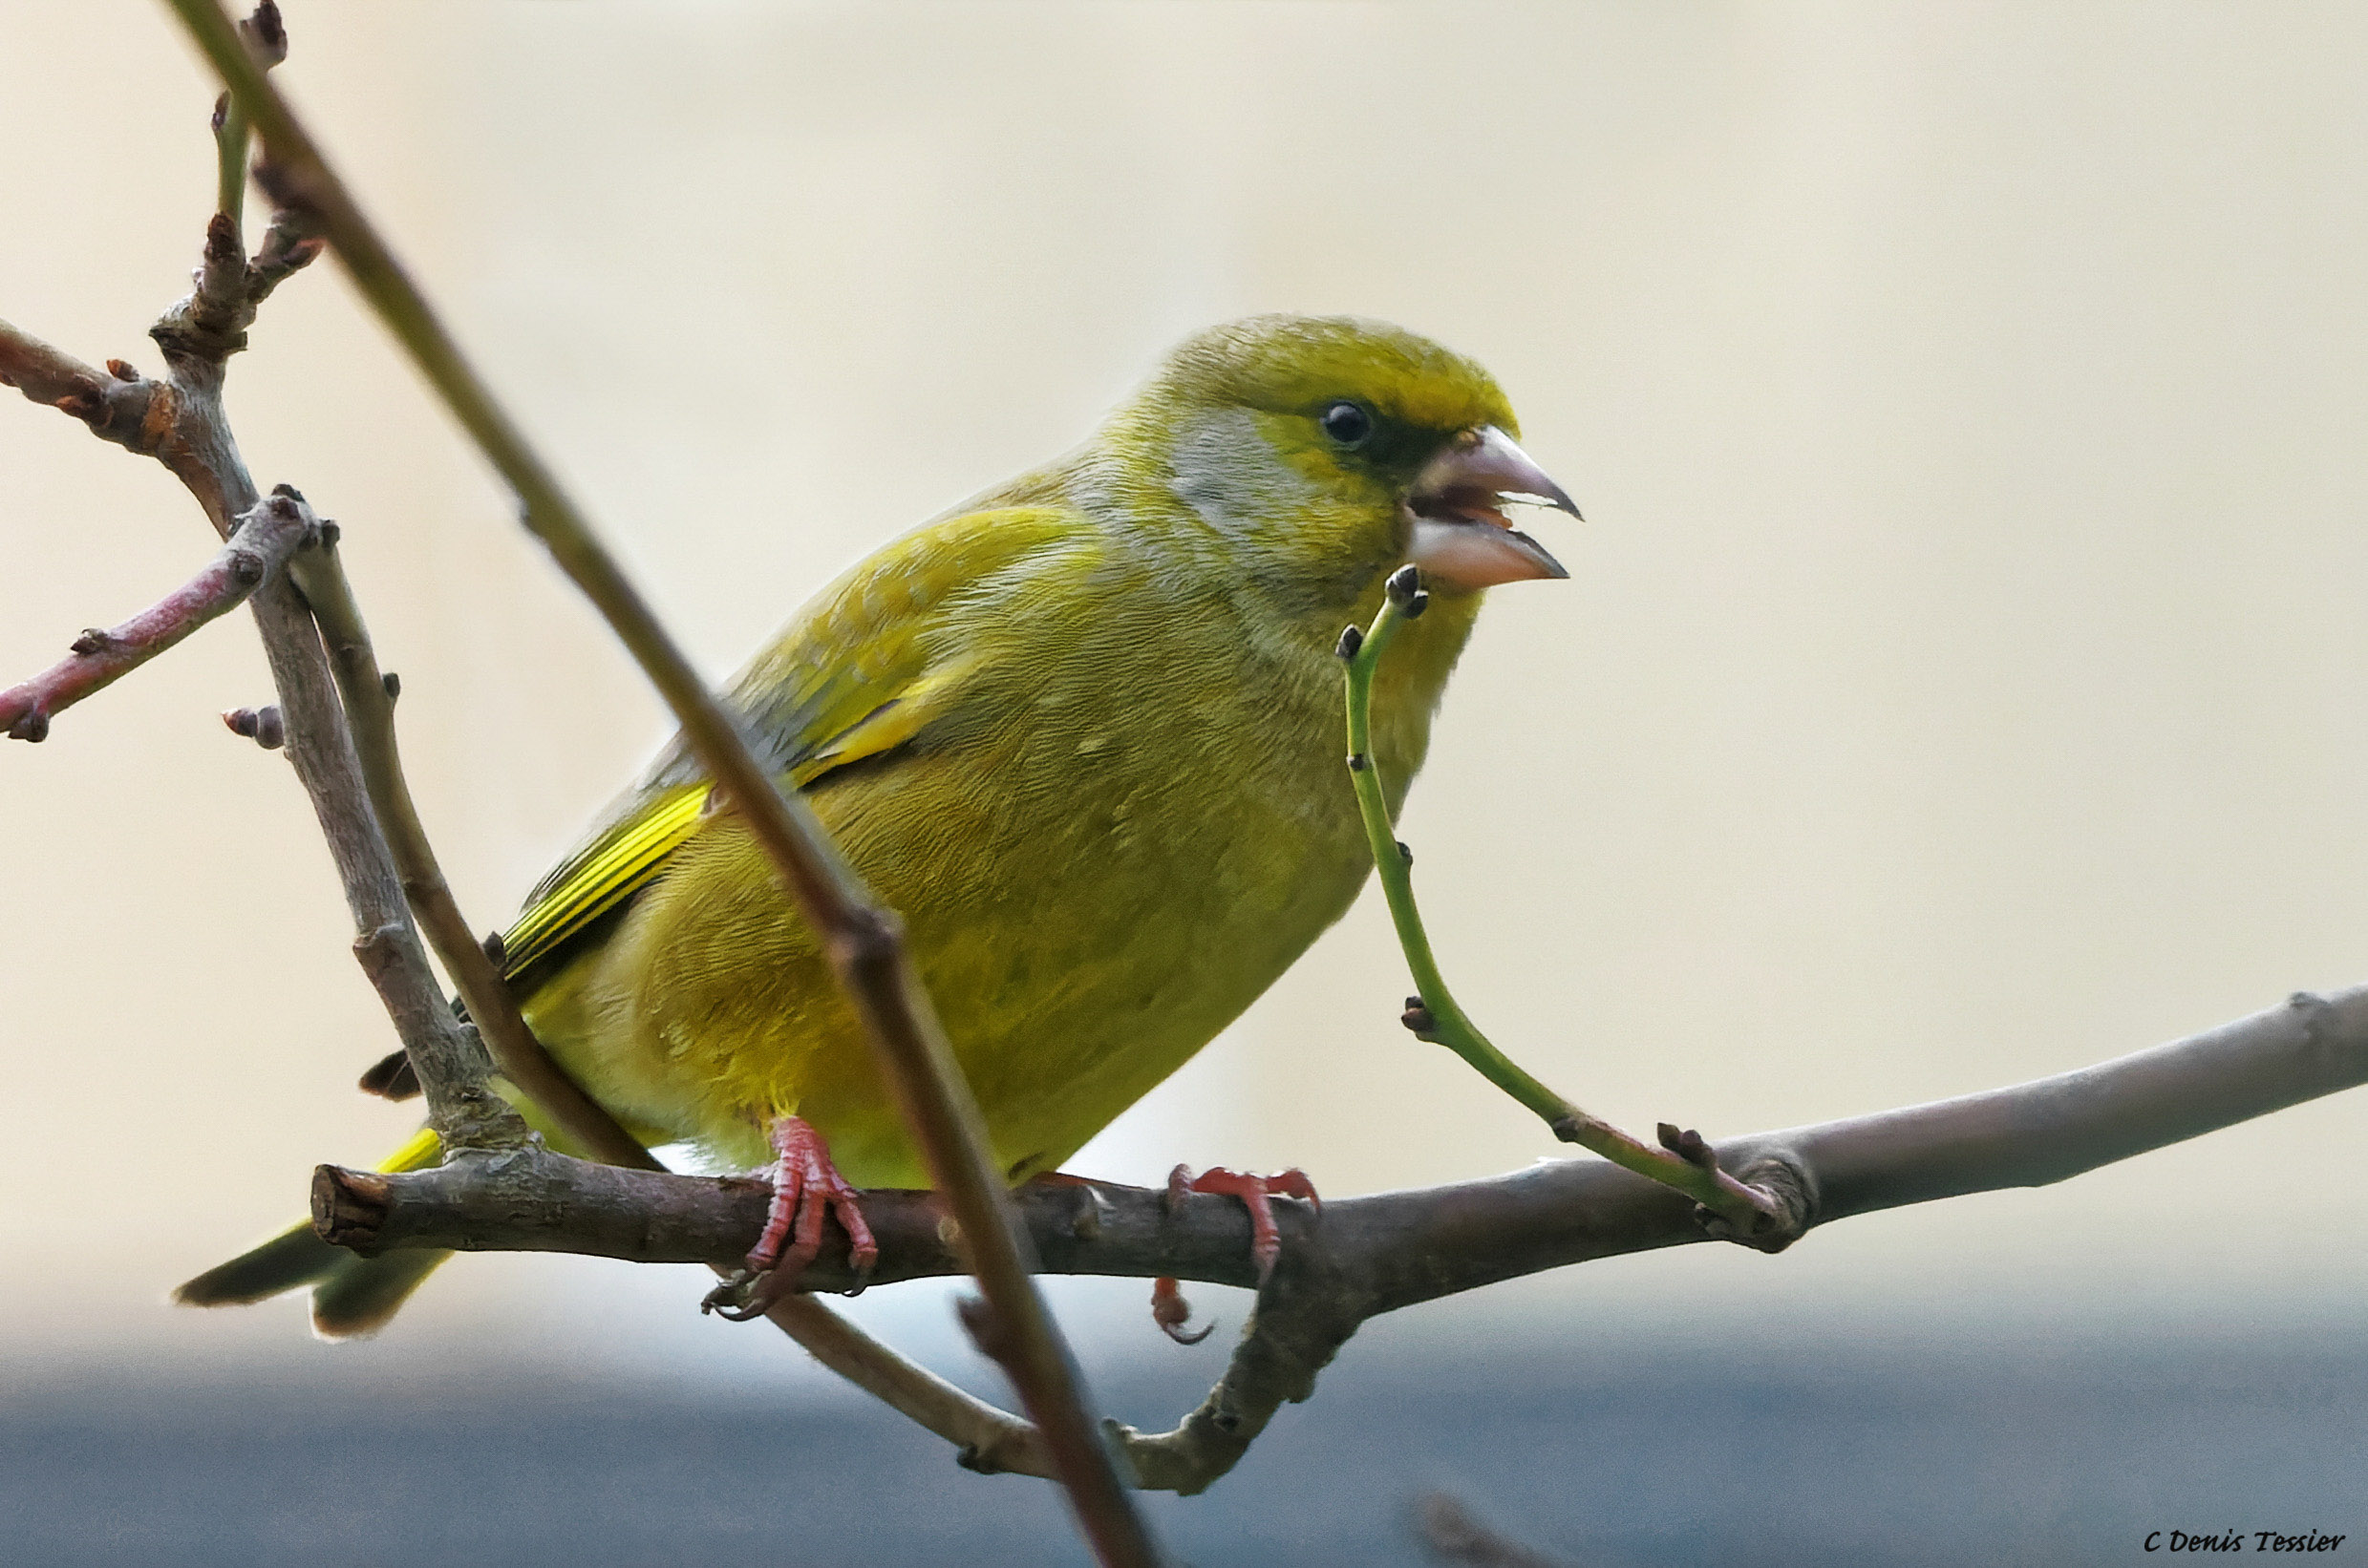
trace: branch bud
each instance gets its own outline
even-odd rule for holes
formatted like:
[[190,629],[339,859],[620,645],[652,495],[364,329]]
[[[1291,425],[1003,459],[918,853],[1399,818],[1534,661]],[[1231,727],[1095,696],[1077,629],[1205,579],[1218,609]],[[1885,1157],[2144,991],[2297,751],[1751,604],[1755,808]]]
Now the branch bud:
[[276,750],[283,746],[286,738],[284,722],[280,710],[275,706],[267,706],[259,710],[244,708],[224,712],[222,716],[226,727],[234,733],[254,740],[266,750]]

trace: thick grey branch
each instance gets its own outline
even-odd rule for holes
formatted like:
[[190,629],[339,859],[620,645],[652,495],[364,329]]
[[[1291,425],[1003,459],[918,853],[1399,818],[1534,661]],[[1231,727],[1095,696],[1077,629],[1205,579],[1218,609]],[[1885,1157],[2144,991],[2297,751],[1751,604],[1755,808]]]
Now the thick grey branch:
[[[1981,1191],[2046,1183],[2368,1081],[2368,986],[2326,998],[2302,994],[2274,1008],[2189,1038],[2065,1074],[1914,1108],[1725,1141],[1720,1161],[1782,1197],[1800,1230],[1853,1215]],[[1142,1486],[1193,1493],[1227,1471],[1283,1401],[1307,1398],[1317,1373],[1363,1321],[1377,1314],[1548,1268],[1708,1239],[1698,1209],[1664,1186],[1600,1160],[1572,1158],[1488,1179],[1330,1201],[1318,1216],[1301,1202],[1277,1203],[1286,1247],[1221,1384],[1174,1432],[1148,1435],[1119,1430]],[[439,1170],[390,1176],[322,1167],[314,1178],[315,1227],[325,1238],[367,1252],[401,1246],[565,1251],[649,1261],[727,1262],[745,1251],[764,1218],[762,1183],[611,1170],[534,1149],[460,1159]],[[1047,1272],[1183,1279],[1254,1286],[1247,1212],[1231,1198],[1117,1186],[1030,1184],[1014,1196],[1034,1249]],[[881,1247],[878,1282],[959,1273],[928,1194],[876,1191],[863,1199]],[[834,1238],[805,1278],[819,1289],[851,1286],[842,1238]]]

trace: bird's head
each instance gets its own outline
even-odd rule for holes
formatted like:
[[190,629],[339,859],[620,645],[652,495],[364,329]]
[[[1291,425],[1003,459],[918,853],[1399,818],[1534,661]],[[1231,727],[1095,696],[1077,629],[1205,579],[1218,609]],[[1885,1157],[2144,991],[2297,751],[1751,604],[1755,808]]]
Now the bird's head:
[[1568,573],[1538,542],[1512,526],[1505,507],[1524,502],[1578,514],[1569,497],[1516,446],[1517,420],[1496,381],[1475,362],[1401,328],[1361,319],[1268,315],[1205,329],[1179,347],[1111,428],[1143,487],[1161,491],[1178,522],[1223,549],[1245,574],[1328,611],[1367,597],[1386,573],[1411,560],[1435,590],[1453,595],[1525,579],[1562,578]]

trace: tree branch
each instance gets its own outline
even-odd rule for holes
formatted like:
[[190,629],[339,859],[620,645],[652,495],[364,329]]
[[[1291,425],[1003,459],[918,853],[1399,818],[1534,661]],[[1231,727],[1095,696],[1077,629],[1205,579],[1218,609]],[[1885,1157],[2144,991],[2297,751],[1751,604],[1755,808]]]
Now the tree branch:
[[[383,884],[368,868],[373,826],[337,767],[315,764],[312,751],[352,745],[376,819],[386,827],[403,892],[506,1073],[581,1147],[613,1162],[658,1170],[658,1163],[544,1053],[451,898],[403,781],[391,718],[395,688],[381,674],[337,557],[326,551],[300,557],[295,576],[335,655],[333,666],[352,741],[325,740],[331,717],[308,699],[294,755],[366,932],[385,933]],[[244,345],[256,305],[324,248],[305,213],[278,208],[258,256],[238,265],[234,217],[244,193],[245,124],[225,103],[217,107],[215,133],[224,166],[197,294],[171,307],[154,332],[183,377],[200,389],[198,409],[188,408],[176,380],[150,381],[123,360],[109,360],[107,375],[0,320],[0,384],[18,386],[29,398],[80,417],[101,437],[167,462],[214,515],[252,489],[219,410],[222,361]],[[844,1322],[819,1301],[795,1296],[776,1303],[765,1315],[824,1365],[949,1440],[990,1456],[1033,1450],[1035,1429],[961,1391]],[[445,1010],[423,962],[404,953],[402,938],[374,934],[357,949],[405,1030],[436,1040],[438,1054],[474,1053]],[[320,689],[305,649],[318,650],[302,604],[257,608],[283,692]],[[235,731],[278,750],[288,737],[279,708],[226,716]],[[256,19],[269,22],[270,61],[285,56],[286,36],[267,4]],[[65,702],[39,696],[26,712],[54,713]],[[323,522],[319,536],[333,546],[338,529]]]
[[1151,1565],[1160,1557],[1086,1409],[1080,1374],[1040,1297],[981,1117],[905,952],[899,922],[877,904],[832,847],[805,802],[781,789],[551,473],[508,417],[214,0],[168,0],[260,135],[267,156],[257,176],[280,205],[311,215],[385,326],[518,495],[523,522],[603,614],[677,715],[691,748],[778,869],[801,915],[819,936],[869,1036],[936,1185],[945,1196],[991,1311],[967,1319],[1013,1378],[1054,1456],[1084,1531],[1106,1564]]
[[[289,759],[314,808],[357,929],[353,952],[387,1009],[429,1092],[430,1118],[449,1146],[493,1145],[523,1138],[523,1126],[487,1084],[477,1043],[456,1022],[421,947],[361,779],[353,747],[309,610],[283,574],[256,583],[249,599],[278,693]],[[232,436],[221,397],[225,358],[241,345],[252,305],[246,265],[228,266],[224,252],[224,220],[210,222],[196,292],[167,310],[151,333],[165,350],[167,374],[151,380],[121,360],[109,360],[106,375],[5,322],[0,322],[0,376],[32,399],[81,418],[95,434],[160,461],[182,481],[225,540],[263,500]],[[275,489],[275,510],[292,508],[300,531],[317,536],[317,520],[293,488]],[[235,333],[190,326],[237,320]]]
[[[2327,998],[2308,995],[2205,1033],[2061,1075],[1922,1106],[1724,1141],[1721,1162],[1778,1196],[1793,1233],[1854,1215],[1983,1191],[2040,1185],[2368,1081],[2368,985]],[[1366,1319],[1543,1269],[1707,1240],[1704,1211],[1664,1185],[1604,1161],[1569,1158],[1484,1180],[1328,1201],[1319,1215],[1295,1201],[1276,1205],[1287,1242],[1220,1384],[1172,1432],[1150,1434],[1117,1428],[1141,1487],[1193,1494],[1230,1469],[1283,1402],[1308,1398],[1318,1371]],[[615,1171],[534,1150],[462,1158],[437,1170],[390,1176],[321,1166],[313,1184],[315,1229],[326,1239],[368,1253],[403,1246],[563,1251],[645,1261],[725,1262],[745,1251],[765,1215],[762,1182]],[[1016,1195],[1034,1249],[1048,1272],[1190,1280],[1255,1287],[1246,1210],[1228,1198],[1100,1184],[1035,1184]],[[882,1252],[873,1279],[887,1282],[960,1272],[927,1194],[875,1191],[863,1197]],[[833,1242],[806,1276],[818,1289],[852,1286],[843,1242]],[[1000,1468],[1035,1473],[1023,1450]]]
[[228,541],[200,573],[154,605],[112,628],[86,628],[72,644],[72,655],[40,674],[0,692],[0,727],[10,738],[31,742],[45,740],[55,714],[110,685],[245,601],[266,579],[287,562],[299,547],[317,543],[318,534],[306,532],[306,518],[297,505],[273,497],[243,516]]
[[406,899],[501,1072],[548,1113],[575,1144],[608,1164],[658,1170],[664,1167],[553,1061],[526,1025],[499,970],[475,935],[453,896],[416,811],[401,764],[394,718],[398,684],[382,670],[338,554],[333,529],[325,548],[306,558],[294,575],[319,624],[345,710],[352,725],[361,774],[375,815],[385,833]]

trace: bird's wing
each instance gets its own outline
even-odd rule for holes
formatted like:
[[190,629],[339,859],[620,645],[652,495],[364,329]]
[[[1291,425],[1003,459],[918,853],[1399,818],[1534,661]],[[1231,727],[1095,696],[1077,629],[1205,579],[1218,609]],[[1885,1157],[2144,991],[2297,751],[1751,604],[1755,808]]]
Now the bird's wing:
[[[1022,576],[1044,555],[1078,541],[1082,520],[1076,512],[1055,507],[1013,507],[959,515],[911,533],[865,560],[822,592],[733,685],[729,696],[754,744],[788,785],[803,791],[856,762],[889,760],[953,703],[983,652],[959,633],[961,605]],[[697,833],[708,816],[709,784],[679,738],[592,835],[531,891],[521,918],[501,940],[503,973],[515,983],[567,960],[584,938],[662,875],[670,858]]]

